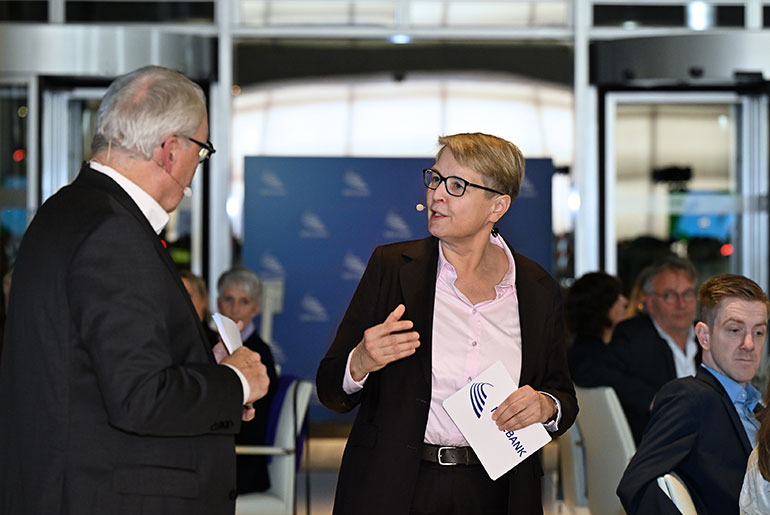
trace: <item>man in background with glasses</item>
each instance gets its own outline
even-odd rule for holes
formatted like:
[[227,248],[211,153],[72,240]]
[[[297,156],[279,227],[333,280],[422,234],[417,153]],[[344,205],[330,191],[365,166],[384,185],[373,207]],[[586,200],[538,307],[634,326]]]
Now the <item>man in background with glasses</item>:
[[233,514],[236,493],[234,439],[242,421],[255,416],[249,405],[266,394],[269,380],[258,354],[243,346],[217,364],[197,315],[174,264],[158,236],[185,194],[198,166],[215,151],[209,142],[205,96],[200,87],[179,73],[161,67],[146,67],[114,80],[98,109],[90,163],[84,164],[74,183],[60,190],[41,206],[22,240],[15,267],[0,375],[0,514]]
[[645,271],[647,279],[642,286],[644,297],[645,312],[618,324],[608,348],[608,364],[621,370],[625,379],[622,384],[612,384],[624,409],[636,443],[640,442],[645,426],[649,420],[652,402],[657,391],[667,382],[674,379],[694,375],[701,360],[701,350],[696,339],[694,327],[696,311],[696,272],[689,260],[671,256],[658,261]]

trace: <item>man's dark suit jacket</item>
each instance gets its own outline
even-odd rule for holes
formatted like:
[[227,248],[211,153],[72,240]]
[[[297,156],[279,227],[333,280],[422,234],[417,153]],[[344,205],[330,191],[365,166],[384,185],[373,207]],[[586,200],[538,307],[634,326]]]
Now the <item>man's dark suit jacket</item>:
[[[386,245],[375,250],[340,325],[335,339],[319,367],[317,381],[319,398],[325,406],[338,412],[347,412],[359,404],[359,409],[347,443],[338,480],[334,514],[372,514],[395,515],[408,514],[419,467],[431,396],[431,370],[432,326],[438,256],[438,240],[431,237],[422,240]],[[571,426],[577,414],[577,404],[566,361],[561,295],[558,285],[542,268],[524,256],[514,253],[522,339],[522,366],[520,383],[550,394],[560,400],[562,417],[556,436]],[[383,322],[388,314],[401,302],[407,307],[403,319],[411,320],[422,342],[414,355],[389,364],[377,372],[370,374],[363,389],[350,397],[341,389],[348,355],[362,337],[365,329]],[[540,486],[542,470],[538,456],[527,459],[497,481],[509,481],[509,513],[542,513]]]
[[[663,385],[677,377],[673,354],[667,343],[658,333],[650,317],[644,313],[633,318],[620,322],[614,331],[612,339],[604,356],[608,361],[606,366],[619,370],[624,379],[609,385],[615,389],[625,413],[635,440],[638,446],[650,417],[650,407],[656,394]],[[701,347],[696,343],[698,350],[695,359],[696,366],[701,363]]]
[[728,395],[717,379],[703,367],[699,367],[696,376],[678,379],[667,384],[658,392],[650,424],[638,449],[628,466],[617,489],[618,496],[629,515],[640,514],[679,514],[678,510],[658,486],[656,478],[672,471],[678,474],[687,486],[698,514],[721,514],[738,513],[738,502],[748,458],[752,448],[739,417]]
[[127,194],[109,177],[84,166],[76,180],[49,199],[38,211],[24,237],[17,257],[0,381],[0,514],[228,514],[234,511],[235,483],[234,434],[239,431],[243,392],[237,374],[227,367],[215,365],[210,347],[175,266],[145,217]]

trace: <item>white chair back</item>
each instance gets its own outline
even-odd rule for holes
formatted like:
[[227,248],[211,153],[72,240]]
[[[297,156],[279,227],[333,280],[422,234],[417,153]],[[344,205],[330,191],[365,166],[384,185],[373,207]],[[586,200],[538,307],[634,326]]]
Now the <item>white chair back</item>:
[[296,440],[301,430],[308,408],[312,385],[308,380],[294,379],[288,387],[279,411],[274,446],[239,446],[238,451],[247,454],[260,454],[273,455],[267,467],[271,485],[267,491],[250,493],[239,495],[236,501],[236,515],[291,515],[295,510],[296,458]]
[[576,421],[583,439],[585,454],[588,506],[592,515],[616,515],[625,513],[615,492],[624,471],[636,450],[634,440],[624,413],[616,394],[611,387],[585,388],[575,387],[580,410]]
[[585,451],[582,436],[576,423],[558,439],[559,448],[560,470],[561,483],[564,500],[568,505],[575,507],[584,507],[588,505],[587,496],[585,462]]
[[686,485],[677,474],[671,472],[657,479],[658,485],[663,491],[668,496],[683,515],[697,515],[695,507]]

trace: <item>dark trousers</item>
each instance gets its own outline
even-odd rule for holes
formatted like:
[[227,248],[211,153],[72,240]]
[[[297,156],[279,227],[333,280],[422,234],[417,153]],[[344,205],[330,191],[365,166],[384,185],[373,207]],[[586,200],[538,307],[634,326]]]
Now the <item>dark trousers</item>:
[[507,513],[509,483],[507,474],[496,481],[491,480],[482,465],[464,465],[446,466],[422,460],[410,511],[410,515],[503,515]]

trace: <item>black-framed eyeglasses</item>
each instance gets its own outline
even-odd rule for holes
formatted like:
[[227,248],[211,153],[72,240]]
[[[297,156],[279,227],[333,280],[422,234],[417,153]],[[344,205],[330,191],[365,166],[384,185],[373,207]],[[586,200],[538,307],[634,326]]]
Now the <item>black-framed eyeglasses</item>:
[[441,183],[444,182],[447,193],[456,197],[461,197],[465,192],[468,186],[470,186],[501,195],[505,194],[501,192],[482,185],[475,184],[456,176],[443,177],[438,171],[429,168],[423,170],[424,178],[424,183],[426,187],[432,190],[436,190]]
[[696,293],[694,289],[688,289],[681,292],[677,292],[673,290],[667,290],[661,293],[657,292],[653,292],[653,294],[661,298],[664,303],[672,305],[680,301],[686,304],[693,303],[696,299]]
[[205,143],[199,141],[195,139],[188,136],[183,136],[187,139],[201,147],[201,149],[199,152],[199,163],[201,164],[207,161],[216,151],[211,142],[209,140]]

